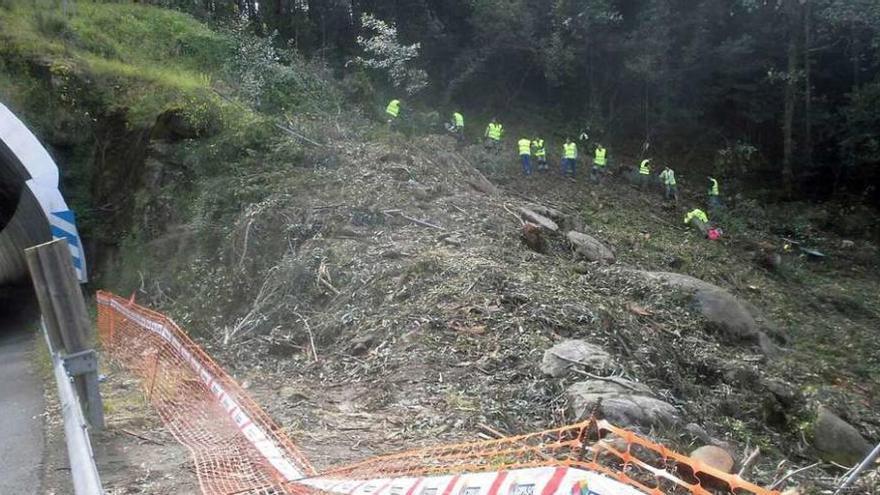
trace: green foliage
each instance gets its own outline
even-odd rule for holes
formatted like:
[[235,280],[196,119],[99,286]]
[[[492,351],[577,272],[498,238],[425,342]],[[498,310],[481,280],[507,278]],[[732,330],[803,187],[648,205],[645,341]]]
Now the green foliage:
[[846,125],[841,141],[845,156],[845,162],[858,166],[869,165],[875,167],[880,167],[880,136],[877,131],[880,127],[880,114],[877,110],[880,106],[880,80],[873,83],[850,95],[850,101],[843,111]]
[[187,15],[137,4],[110,4],[78,2],[74,13],[66,20],[53,3],[31,2],[11,2],[9,8],[0,12],[0,24],[7,54],[24,59],[55,57],[52,67],[53,75],[63,79],[86,78],[95,83],[88,91],[102,96],[106,107],[127,112],[133,126],[150,125],[159,114],[171,109],[185,109],[184,114],[202,121],[224,104],[213,93],[212,87],[224,60],[232,53],[233,42],[229,37],[216,33]]
[[234,53],[222,66],[228,77],[237,89],[237,95],[254,108],[264,112],[280,114],[290,111],[318,111],[330,108],[337,98],[332,92],[331,85],[320,76],[321,72],[315,64],[311,66],[299,56],[289,47],[280,47],[277,31],[265,36],[258,36],[246,22],[237,22],[227,29],[227,36],[234,41]]

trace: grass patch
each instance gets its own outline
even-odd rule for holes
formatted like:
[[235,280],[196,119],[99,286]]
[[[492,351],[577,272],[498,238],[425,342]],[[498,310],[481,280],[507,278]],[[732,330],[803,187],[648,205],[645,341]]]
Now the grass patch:
[[[215,95],[212,87],[215,80],[220,78],[224,60],[231,56],[234,46],[231,39],[210,29],[190,16],[177,12],[135,4],[77,3],[75,13],[66,18],[61,15],[59,7],[50,2],[9,1],[5,8],[0,8],[0,39],[3,43],[3,58],[25,60],[49,65],[53,77],[75,77],[95,85],[88,90],[104,95],[106,107],[126,110],[133,125],[142,125],[153,121],[157,115],[168,109],[187,109],[186,115],[203,119],[218,113],[224,102]],[[13,99],[22,99],[23,88],[10,87]],[[16,73],[2,79],[17,79],[20,74]]]

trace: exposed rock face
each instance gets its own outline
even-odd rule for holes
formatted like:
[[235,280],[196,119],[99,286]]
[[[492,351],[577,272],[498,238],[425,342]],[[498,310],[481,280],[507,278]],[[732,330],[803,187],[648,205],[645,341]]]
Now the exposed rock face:
[[573,247],[575,251],[576,256],[591,261],[599,261],[609,263],[614,263],[615,259],[615,254],[598,240],[591,236],[575,231],[569,231],[566,235],[566,237]]
[[558,225],[554,221],[547,217],[537,213],[530,209],[523,207],[519,209],[520,216],[527,221],[537,225],[546,230],[552,232],[557,232],[559,229]]
[[698,448],[691,452],[689,456],[725,473],[732,473],[735,462],[730,453],[719,447],[711,445],[707,445]]
[[850,466],[857,464],[870,452],[871,446],[854,427],[839,417],[825,406],[819,406],[816,417],[812,425],[813,445],[824,460]]
[[612,357],[602,348],[581,340],[567,340],[557,344],[545,351],[541,364],[541,372],[556,378],[565,376],[572,366],[580,365],[595,371],[602,371],[612,368],[614,364]]
[[676,409],[671,405],[651,396],[653,392],[645,385],[618,378],[616,381],[590,380],[573,384],[566,392],[571,413],[579,418],[588,416],[598,404],[600,414],[614,424],[622,427],[638,425],[649,426],[668,426],[678,423],[679,419]]
[[658,280],[678,289],[693,292],[694,301],[713,329],[718,331],[728,340],[734,342],[749,342],[758,344],[764,353],[769,355],[776,354],[779,350],[765,332],[770,331],[781,340],[785,340],[780,331],[761,315],[760,311],[752,305],[739,299],[726,290],[714,285],[686,275],[664,272],[639,272],[650,279]]

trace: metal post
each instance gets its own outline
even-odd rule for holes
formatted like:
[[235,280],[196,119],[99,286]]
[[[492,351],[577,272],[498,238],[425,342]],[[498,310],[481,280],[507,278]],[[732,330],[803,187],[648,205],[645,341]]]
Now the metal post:
[[103,429],[103,405],[98,391],[97,364],[94,352],[88,348],[88,336],[92,327],[80,286],[72,263],[68,243],[64,238],[25,249],[25,255],[49,340],[52,349],[70,358],[76,369],[71,372],[81,398],[84,411],[92,421],[91,426],[96,429]]
[[155,384],[156,376],[158,371],[159,361],[159,351],[154,351],[154,359],[152,363],[150,375],[150,380],[148,389],[147,394],[147,400],[151,402]]
[[880,454],[880,443],[873,450],[853,471],[844,482],[834,493],[834,495],[838,495],[839,494],[853,483],[859,476]]

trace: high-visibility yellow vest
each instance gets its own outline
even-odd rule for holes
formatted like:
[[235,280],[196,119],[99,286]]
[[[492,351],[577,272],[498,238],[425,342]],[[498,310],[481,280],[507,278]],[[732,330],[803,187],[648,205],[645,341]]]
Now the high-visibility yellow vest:
[[458,112],[456,112],[453,114],[455,125],[460,128],[463,128],[464,124],[464,119],[462,114]]
[[531,155],[531,140],[524,138],[518,141],[519,155]]
[[639,169],[639,173],[643,175],[650,175],[649,159],[646,159],[642,161]]
[[694,209],[687,214],[684,219],[684,223],[687,224],[693,219],[696,218],[700,220],[704,223],[708,223],[709,221],[707,216],[705,212],[700,209]]
[[566,159],[577,159],[577,147],[575,143],[565,143],[563,147],[564,149],[564,153],[563,157]]
[[391,100],[386,108],[386,113],[394,117],[398,117],[400,109],[400,101],[396,99]]
[[501,124],[490,123],[487,127],[485,135],[493,140],[500,141],[503,133],[503,128]]
[[676,181],[674,171],[671,169],[667,169],[660,173],[660,178],[663,180],[665,185],[672,186],[676,185]]
[[598,147],[595,152],[594,164],[603,168],[606,164],[606,156],[607,150],[603,147]]
[[713,178],[709,178],[711,184],[710,188],[708,192],[709,196],[718,196],[719,194],[719,185],[717,180]]
[[546,157],[546,150],[544,144],[544,139],[537,139],[531,143],[533,147],[534,145],[535,151],[535,156],[540,157]]

